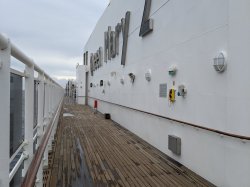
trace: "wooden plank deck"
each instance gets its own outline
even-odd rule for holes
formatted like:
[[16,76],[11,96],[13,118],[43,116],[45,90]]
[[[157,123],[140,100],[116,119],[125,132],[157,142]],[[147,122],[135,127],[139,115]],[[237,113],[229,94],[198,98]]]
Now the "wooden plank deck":
[[65,104],[62,113],[70,113],[74,115],[73,117],[61,117],[55,138],[53,151],[50,157],[50,165],[45,171],[48,175],[44,181],[44,186],[58,187],[79,186],[144,186],[148,187],[159,186],[213,186],[213,185],[188,169],[180,164],[176,163],[164,154],[147,143],[132,133],[110,120],[105,120],[101,114],[94,114],[89,107],[71,104]]

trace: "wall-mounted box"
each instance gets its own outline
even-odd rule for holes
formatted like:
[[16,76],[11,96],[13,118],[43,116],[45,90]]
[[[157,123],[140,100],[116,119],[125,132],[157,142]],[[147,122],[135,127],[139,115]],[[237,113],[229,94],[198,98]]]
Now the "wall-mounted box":
[[164,98],[168,97],[167,96],[167,84],[160,84],[159,87],[159,97]]
[[172,151],[173,153],[177,155],[181,155],[181,138],[178,137],[173,135],[169,135],[168,138],[168,149]]

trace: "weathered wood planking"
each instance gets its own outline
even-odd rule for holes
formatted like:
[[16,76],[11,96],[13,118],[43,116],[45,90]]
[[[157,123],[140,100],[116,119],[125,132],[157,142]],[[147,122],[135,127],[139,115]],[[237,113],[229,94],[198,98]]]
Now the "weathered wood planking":
[[68,102],[64,107],[64,112],[70,112],[75,117],[62,117],[55,136],[55,144],[52,152],[53,154],[50,166],[47,170],[50,175],[46,177],[48,186],[52,187],[57,186],[118,186],[144,186],[148,187],[153,186],[213,186],[213,185],[185,167],[173,161],[164,154],[141,139],[132,133],[110,120],[105,120],[101,114],[94,114],[90,107],[77,105]]

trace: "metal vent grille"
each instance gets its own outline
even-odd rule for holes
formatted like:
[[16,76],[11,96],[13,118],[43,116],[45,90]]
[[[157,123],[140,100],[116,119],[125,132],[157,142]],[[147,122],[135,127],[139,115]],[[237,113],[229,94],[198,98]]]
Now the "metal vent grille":
[[159,87],[159,97],[161,97],[166,98],[167,96],[167,84],[160,84]]
[[168,138],[168,149],[172,151],[173,153],[177,155],[181,155],[181,138],[177,137],[173,135],[169,135]]

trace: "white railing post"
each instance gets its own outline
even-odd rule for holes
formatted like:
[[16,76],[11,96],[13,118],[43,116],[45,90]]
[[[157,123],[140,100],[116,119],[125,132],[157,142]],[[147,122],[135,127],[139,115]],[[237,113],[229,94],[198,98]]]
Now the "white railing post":
[[[46,77],[45,90],[45,118],[44,125],[46,125],[44,129],[44,133],[43,134],[45,133],[47,129],[49,124],[49,120],[50,116],[49,111],[50,95],[50,90],[49,92],[50,85],[49,81]],[[47,162],[48,156],[48,152],[46,147],[43,157],[43,166],[47,166],[48,164],[48,160]]]
[[[44,105],[45,103],[44,110],[44,125],[47,125],[49,117],[49,112],[47,111],[49,111],[48,107],[49,109],[48,105],[49,101],[48,90],[48,83],[47,78],[44,86],[45,88],[45,100]],[[45,126],[44,130],[44,132],[46,128]]]
[[9,186],[9,162],[10,154],[9,156],[10,146],[10,59],[11,49],[9,41],[0,35],[0,91],[0,122],[1,126],[0,135],[0,186]]
[[33,131],[34,107],[34,65],[30,66],[26,65],[25,72],[25,134],[24,136],[27,143],[26,147],[25,145],[24,148],[24,154],[29,155],[28,160],[27,158],[24,162],[23,176],[25,175],[28,169],[33,157]]
[[55,110],[54,105],[55,102],[54,97],[54,93],[55,95],[54,90],[54,83],[51,83],[51,112],[53,116]]
[[49,116],[47,117],[51,118],[51,83],[49,79],[48,86],[48,112]]
[[[38,135],[37,142],[37,147],[39,146],[43,137],[43,133],[44,118],[43,114],[45,105],[46,105],[44,96],[45,82],[45,78],[44,73],[39,73],[38,77],[39,81],[38,90],[38,126],[39,124],[37,131]],[[43,161],[42,161],[38,170],[36,178],[36,182],[35,186],[38,187],[42,187],[43,185]]]
[[53,105],[52,107],[53,101],[53,97],[52,99],[53,91],[53,84],[50,80],[50,118],[52,118],[53,114]]
[[43,114],[44,104],[44,75],[43,73],[39,73],[38,80],[39,78],[38,93],[38,127],[37,132],[38,134],[37,145],[41,145],[40,144],[43,134],[43,126],[44,118]]

